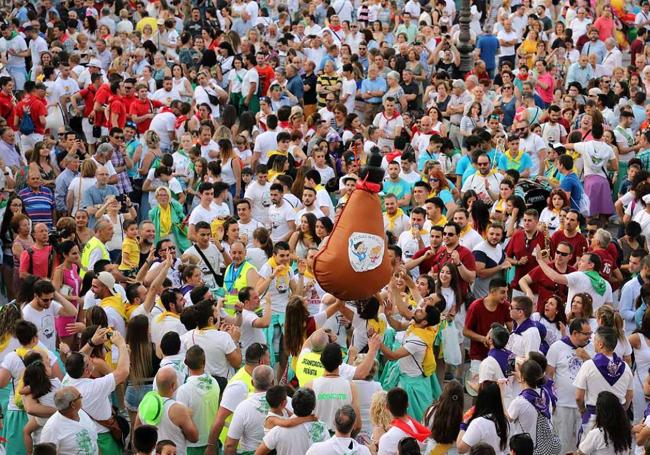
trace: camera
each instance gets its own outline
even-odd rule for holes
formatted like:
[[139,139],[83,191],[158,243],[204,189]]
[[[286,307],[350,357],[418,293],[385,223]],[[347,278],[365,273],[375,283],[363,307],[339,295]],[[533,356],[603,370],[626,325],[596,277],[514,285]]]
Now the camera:
[[127,195],[125,194],[121,194],[117,196],[116,197],[116,201],[120,203],[120,213],[127,213],[129,212],[129,208],[127,205]]
[[62,240],[70,236],[69,232],[65,230],[54,230],[48,233],[48,243],[55,251],[59,251],[60,244]]

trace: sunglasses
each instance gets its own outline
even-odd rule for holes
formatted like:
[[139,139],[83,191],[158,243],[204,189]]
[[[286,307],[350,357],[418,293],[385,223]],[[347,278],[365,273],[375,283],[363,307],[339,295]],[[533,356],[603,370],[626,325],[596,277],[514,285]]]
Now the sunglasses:
[[571,255],[572,254],[568,252],[556,251],[556,255],[557,254],[561,256],[566,257]]
[[487,163],[483,162],[481,163],[477,163],[479,167],[480,166],[489,166],[490,163],[489,162]]
[[457,235],[456,233],[444,232],[443,235],[445,237],[452,237]]

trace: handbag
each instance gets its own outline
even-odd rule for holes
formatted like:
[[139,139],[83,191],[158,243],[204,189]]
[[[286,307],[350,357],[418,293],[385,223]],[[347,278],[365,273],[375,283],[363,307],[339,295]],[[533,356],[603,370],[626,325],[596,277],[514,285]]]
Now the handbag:
[[112,414],[110,418],[103,420],[96,419],[88,414],[95,422],[107,428],[112,436],[122,447],[126,447],[126,443],[128,439],[129,431],[129,422],[123,417],[118,414],[115,408],[112,408]]

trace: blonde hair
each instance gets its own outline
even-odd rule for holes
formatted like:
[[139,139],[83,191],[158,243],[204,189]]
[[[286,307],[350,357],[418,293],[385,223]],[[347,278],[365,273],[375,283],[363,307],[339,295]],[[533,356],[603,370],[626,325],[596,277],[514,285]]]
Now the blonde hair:
[[612,328],[615,332],[618,339],[622,341],[626,339],[624,329],[624,322],[620,313],[616,312],[612,306],[608,305],[602,305],[596,312],[596,318],[600,325]]
[[81,177],[90,178],[96,177],[95,176],[97,168],[97,165],[95,161],[91,159],[87,159],[82,162],[80,170],[81,170]]
[[152,130],[148,130],[145,134],[144,139],[147,146],[148,147],[158,147],[160,143],[160,138],[158,134],[154,131]]
[[376,392],[372,395],[370,407],[370,421],[373,427],[378,427],[386,431],[391,427],[392,417],[388,411],[387,406],[387,391],[381,390]]
[[[365,380],[369,381],[373,379],[379,368],[379,362],[375,359],[371,368],[371,369],[368,374],[364,379]],[[354,362],[354,366],[358,366],[366,359],[367,355],[367,354],[363,353],[362,354],[358,354]]]

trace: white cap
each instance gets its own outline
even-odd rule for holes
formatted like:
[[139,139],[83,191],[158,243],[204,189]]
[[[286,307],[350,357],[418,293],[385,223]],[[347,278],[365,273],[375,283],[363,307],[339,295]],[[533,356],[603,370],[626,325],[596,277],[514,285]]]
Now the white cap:
[[105,286],[106,286],[109,291],[112,295],[116,295],[115,286],[116,282],[115,279],[111,273],[103,271],[97,275],[96,279],[101,282]]

